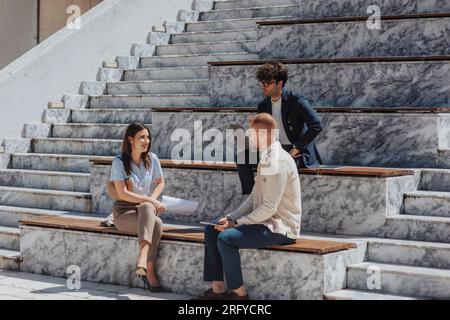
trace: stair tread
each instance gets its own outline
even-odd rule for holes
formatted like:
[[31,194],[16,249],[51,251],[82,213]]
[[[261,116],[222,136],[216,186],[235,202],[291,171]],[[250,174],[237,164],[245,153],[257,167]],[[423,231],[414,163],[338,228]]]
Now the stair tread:
[[120,84],[124,84],[143,83],[166,83],[185,82],[191,83],[194,82],[200,82],[198,83],[208,82],[208,79],[166,79],[162,80],[129,80],[117,82],[109,82],[106,84],[113,84],[115,85]]
[[20,234],[20,228],[18,227],[4,226],[0,226],[0,234],[21,235]]
[[[108,156],[82,155],[84,154],[75,155],[77,154],[70,154],[50,153],[12,153],[12,156],[27,156],[34,157],[32,156],[43,157],[54,157],[75,158],[82,158],[95,160],[96,159],[103,159]],[[52,138],[55,139],[63,139],[61,138]]]
[[199,42],[179,43],[173,43],[161,45],[158,45],[158,47],[177,46],[183,46],[202,45],[208,45],[221,44],[228,43],[226,44],[237,43],[255,43],[258,41],[256,40],[225,40],[223,41],[219,41],[203,42]]
[[61,210],[47,209],[43,209],[24,207],[14,206],[0,205],[0,211],[7,211],[28,214],[45,215],[70,217],[72,216],[76,218],[97,219],[102,219],[106,214],[92,213],[87,213],[72,211]]
[[243,29],[236,29],[222,30],[218,30],[198,31],[192,31],[177,33],[171,33],[172,37],[174,35],[194,35],[205,34],[224,33],[242,32],[251,31],[256,31],[256,29],[254,28],[247,28]]
[[450,224],[450,217],[430,216],[418,215],[400,214],[402,215],[389,216],[385,219],[390,220],[399,220],[418,221],[440,222],[443,223]]
[[287,5],[276,5],[266,6],[250,7],[238,8],[222,9],[218,9],[206,11],[202,11],[202,13],[213,13],[228,12],[233,11],[252,10],[262,9],[271,8],[283,8],[292,7],[299,8],[299,6],[298,4],[294,5],[290,4],[285,4]]
[[[163,55],[153,56],[143,57],[140,59],[149,59],[168,58],[173,58],[194,57],[212,56],[229,55],[238,55],[236,54],[243,55],[256,55],[255,53],[251,53],[244,51],[239,51],[237,52],[214,53],[202,53],[182,54]],[[141,68],[136,68],[138,69],[133,69],[131,70],[136,70]]]
[[450,243],[436,242],[425,241],[409,240],[400,239],[378,238],[371,238],[366,241],[370,244],[374,244],[378,243],[385,244],[389,244],[401,246],[406,247],[419,247],[428,248],[432,247],[436,249],[450,249]]
[[0,257],[5,258],[10,258],[14,259],[15,258],[19,258],[21,256],[20,251],[13,250],[3,249],[0,248]]
[[450,270],[445,269],[411,266],[395,264],[382,263],[366,261],[348,266],[348,270],[353,269],[365,270],[370,267],[377,266],[381,271],[400,274],[419,275],[437,277],[450,278]]
[[0,169],[0,172],[7,172],[28,173],[32,174],[49,175],[56,175],[67,176],[74,177],[72,176],[81,177],[88,177],[91,175],[88,173],[71,172],[63,171],[57,171],[41,170],[21,169],[15,169],[9,168],[7,169]]
[[38,141],[67,141],[86,142],[92,141],[97,142],[109,142],[113,141],[116,142],[120,142],[123,140],[121,139],[107,139],[87,138],[56,138],[52,137],[50,138],[33,138],[33,140]]
[[159,67],[141,68],[125,70],[125,72],[144,71],[158,71],[171,70],[190,69],[196,69],[194,70],[202,69],[206,69],[210,68],[207,65],[203,66],[188,66],[168,67]]
[[437,198],[450,199],[450,192],[438,191],[431,191],[423,190],[419,190],[417,191],[405,192],[404,196],[409,197],[430,197]]
[[103,97],[175,97],[194,96],[209,96],[209,94],[201,93],[187,93],[177,94],[173,93],[175,94],[129,94],[109,95],[105,94],[100,96],[93,96],[94,98]]
[[[187,25],[192,24],[208,24],[218,22],[235,22],[249,20],[255,21],[276,20],[286,20],[290,19],[294,20],[298,20],[298,17],[292,16],[271,16],[267,17],[259,17],[237,18],[224,19],[212,20],[206,20],[202,21],[202,20],[199,21],[186,23]],[[245,8],[237,8],[235,9],[223,9],[215,10],[216,13],[220,10],[236,10],[247,9]],[[233,29],[224,29],[220,31],[233,30],[235,29]]]
[[423,298],[406,296],[389,294],[382,293],[373,291],[369,291],[353,289],[345,289],[325,294],[325,297],[329,299],[344,299],[367,300],[418,300]]
[[73,196],[77,197],[90,198],[92,197],[91,193],[80,192],[68,191],[57,190],[47,189],[27,188],[17,187],[4,186],[0,186],[0,191],[14,191],[26,193],[37,193],[41,194],[62,195]]

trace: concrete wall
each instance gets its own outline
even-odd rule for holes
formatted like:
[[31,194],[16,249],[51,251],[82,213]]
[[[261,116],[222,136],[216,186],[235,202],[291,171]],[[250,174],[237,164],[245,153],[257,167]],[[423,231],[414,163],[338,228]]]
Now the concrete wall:
[[132,43],[145,43],[146,37],[152,25],[161,26],[164,20],[175,21],[179,9],[191,9],[192,0],[168,0],[163,2],[156,0],[106,0],[82,16],[82,29],[76,30],[62,29],[0,71],[0,142],[5,138],[15,138],[20,137],[23,124],[27,122],[40,122],[43,111],[49,101],[60,101],[63,94],[76,94],[81,81],[86,80],[95,80],[97,71],[103,61],[114,61],[117,55],[129,55]]
[[33,47],[37,44],[37,10],[37,0],[0,0],[0,70],[19,56]]

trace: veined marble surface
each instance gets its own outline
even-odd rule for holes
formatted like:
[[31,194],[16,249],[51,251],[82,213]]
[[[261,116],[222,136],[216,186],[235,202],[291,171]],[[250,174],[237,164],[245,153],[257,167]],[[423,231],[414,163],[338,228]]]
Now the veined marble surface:
[[[427,62],[380,62],[287,64],[289,78],[285,88],[306,95],[316,107],[437,107],[450,106],[450,62],[441,61]],[[255,76],[257,66],[211,66],[208,88],[212,105],[218,107],[236,106],[247,107],[253,107],[264,98]]]
[[[318,136],[315,141],[324,164],[331,165],[387,166],[400,167],[439,167],[439,150],[450,145],[450,116],[443,114],[425,114],[403,113],[399,114],[375,113],[319,113],[324,129]],[[170,159],[207,160],[212,161],[216,160],[227,159],[225,142],[231,141],[226,139],[226,130],[235,127],[241,126],[245,131],[248,127],[248,120],[255,113],[244,113],[224,112],[218,113],[204,112],[153,112],[153,119],[152,132],[154,139],[153,148],[160,158]],[[225,141],[217,144],[223,151],[223,157],[217,157],[206,149],[208,145],[214,145],[210,140],[202,139],[210,130],[217,130]],[[182,146],[187,151],[191,150],[190,154],[182,155],[178,153]],[[178,129],[183,129],[186,134],[175,135]],[[233,156],[228,156],[228,161],[234,161]],[[176,139],[175,143],[171,141],[172,134]]]
[[360,57],[385,56],[407,56],[448,55],[450,51],[450,38],[446,35],[450,34],[450,18],[431,19],[383,20],[380,25],[381,29],[369,29],[366,21],[306,24],[265,26],[261,26],[257,29],[259,57],[263,59],[294,59],[317,58]]
[[[138,250],[136,237],[115,236],[111,235],[24,226],[21,233],[21,249],[23,260],[22,271],[62,277],[66,276],[67,269],[71,264],[81,268],[81,280],[126,285],[133,287],[142,285],[134,275],[136,257]],[[345,287],[346,266],[356,262],[361,256],[356,248],[329,255],[319,255],[263,250],[241,250],[244,280],[251,299],[323,299],[323,294]],[[157,264],[157,270],[161,283],[176,293],[198,295],[208,288],[209,283],[203,281],[203,268],[204,246],[200,244],[163,240],[160,245]]]

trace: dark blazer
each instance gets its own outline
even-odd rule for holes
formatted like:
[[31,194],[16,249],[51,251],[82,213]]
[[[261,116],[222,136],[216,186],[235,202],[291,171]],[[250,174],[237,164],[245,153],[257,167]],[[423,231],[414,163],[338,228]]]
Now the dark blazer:
[[[323,129],[321,121],[317,114],[313,109],[306,96],[299,94],[295,94],[290,91],[282,90],[282,100],[281,111],[283,124],[287,136],[292,145],[299,149],[302,155],[300,164],[300,167],[318,167],[322,162],[320,156],[314,143],[314,139]],[[258,104],[257,113],[268,113],[272,115],[272,107],[271,98],[269,97]]]

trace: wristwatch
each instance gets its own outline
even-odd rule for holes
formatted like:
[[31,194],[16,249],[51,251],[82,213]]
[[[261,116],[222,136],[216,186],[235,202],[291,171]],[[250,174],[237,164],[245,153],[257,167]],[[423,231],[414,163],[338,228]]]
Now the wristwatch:
[[234,224],[236,224],[238,223],[229,216],[226,216],[226,219]]

